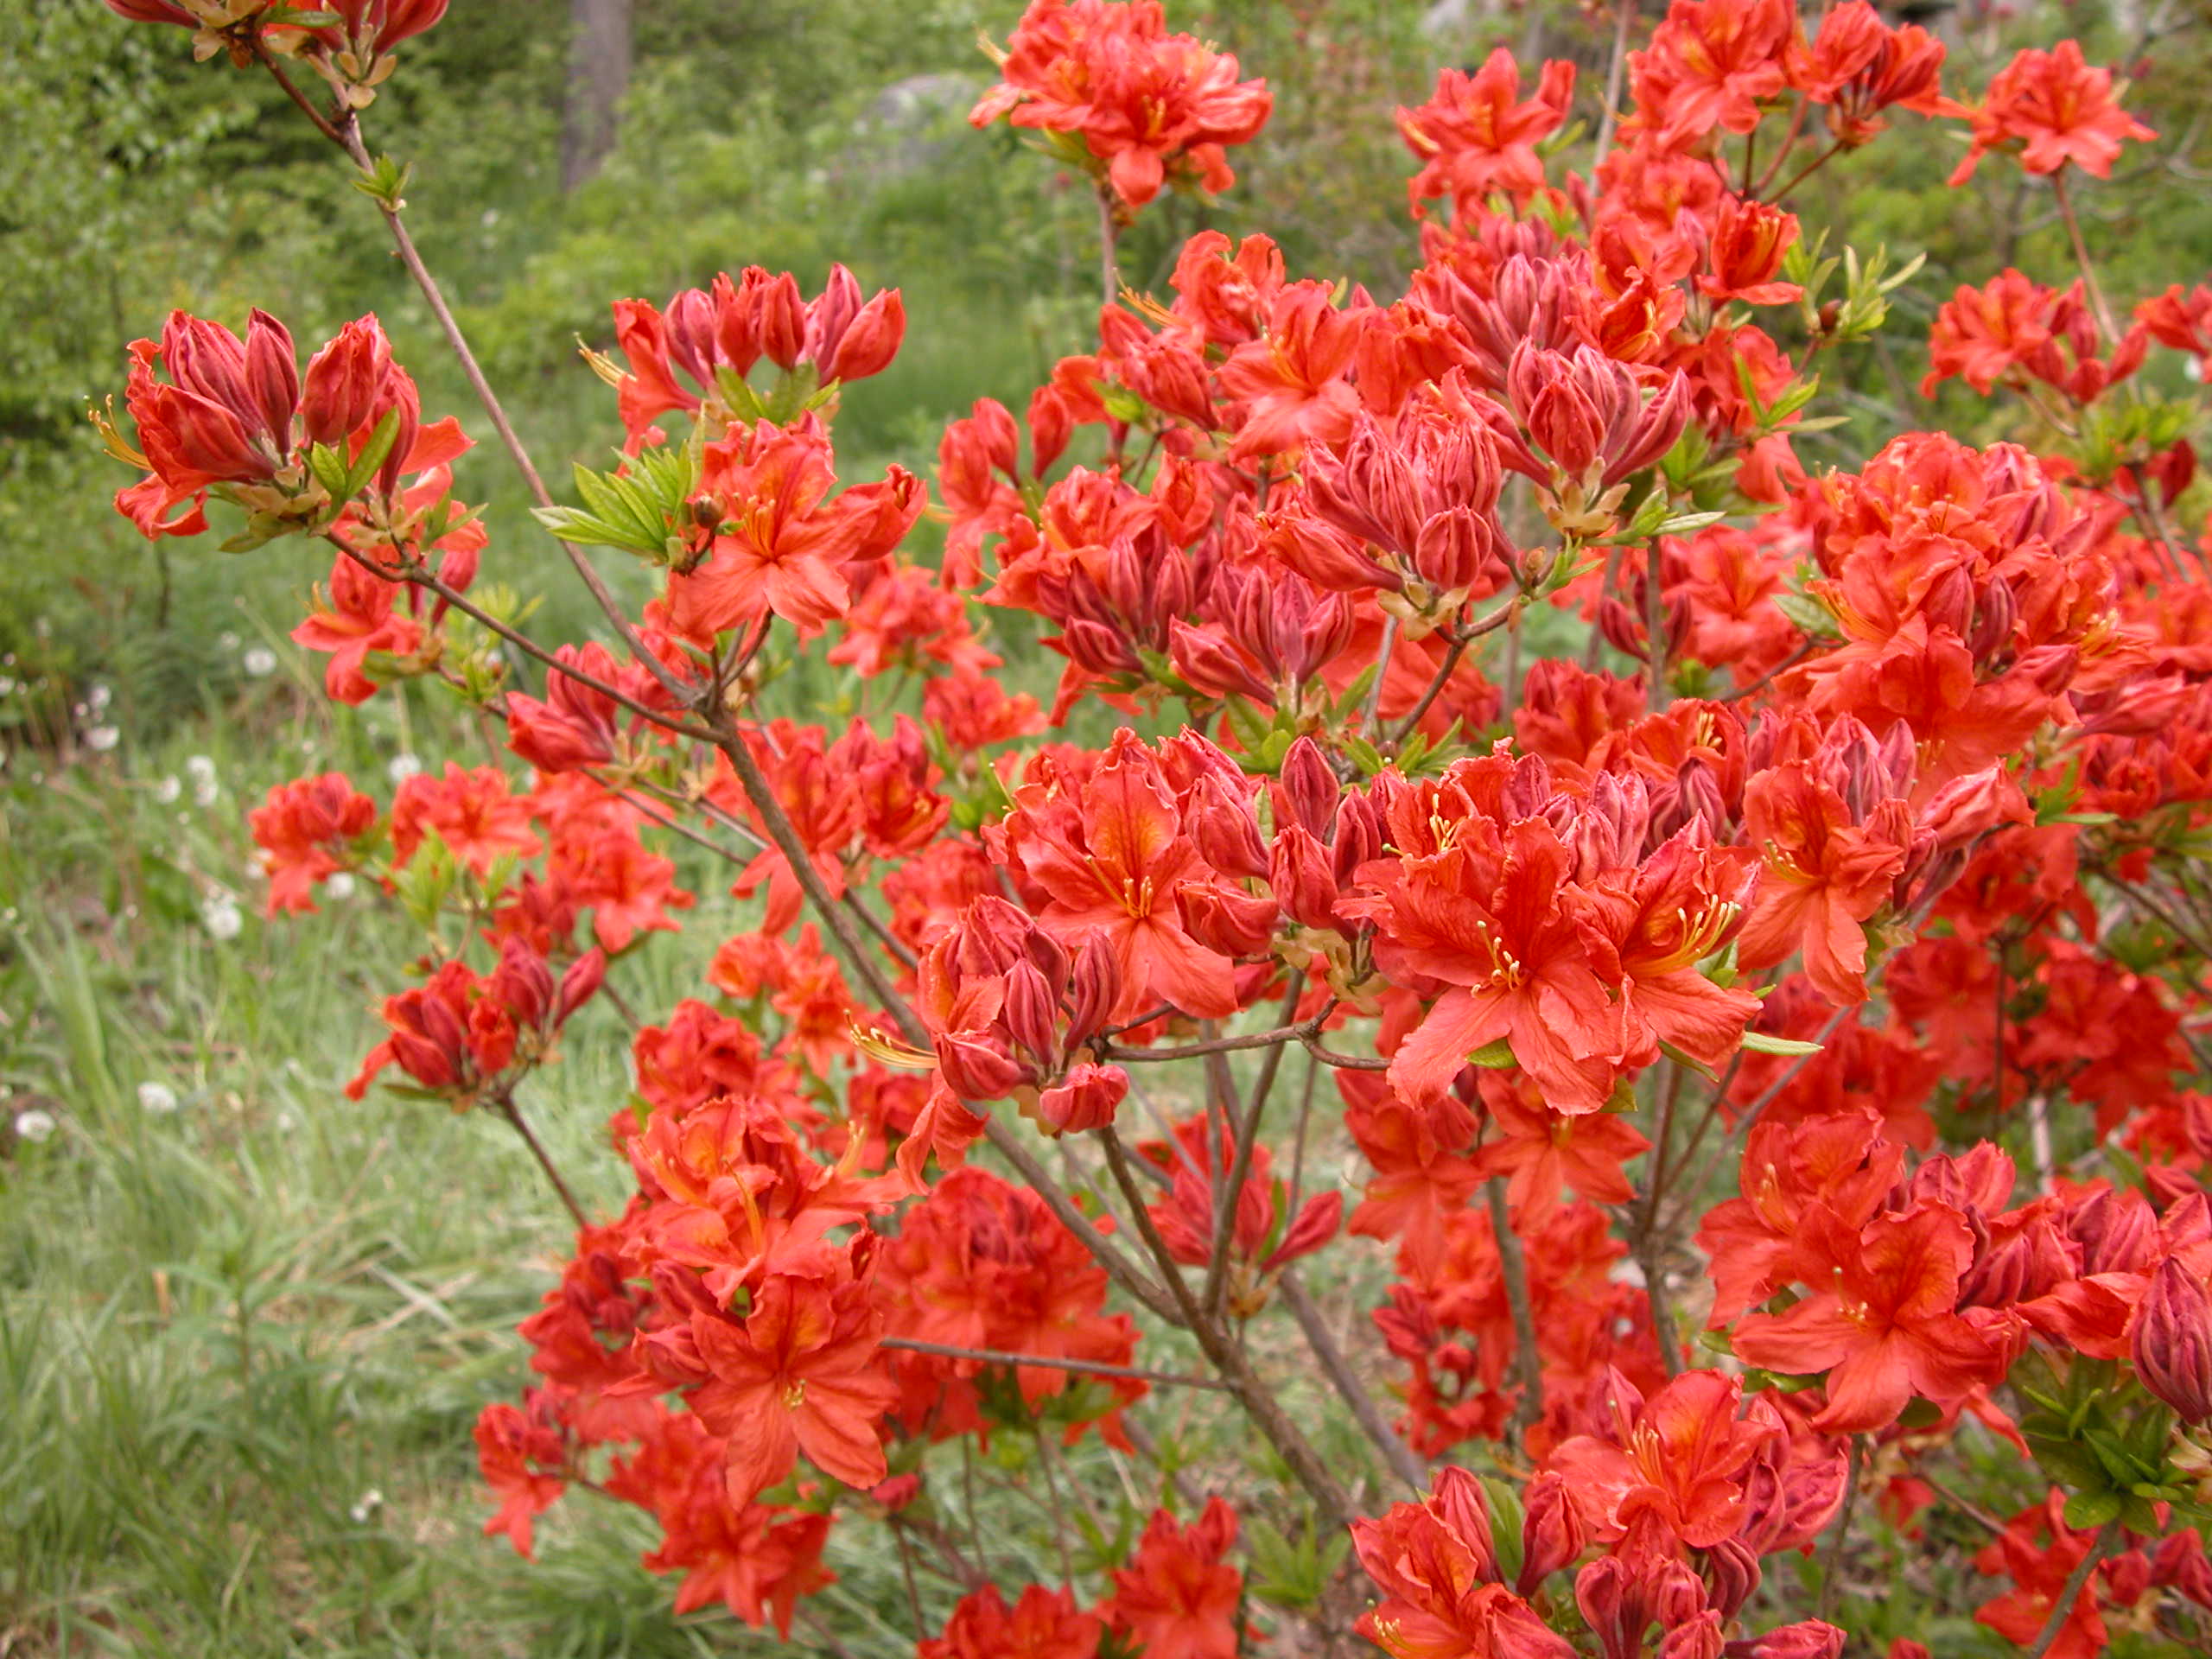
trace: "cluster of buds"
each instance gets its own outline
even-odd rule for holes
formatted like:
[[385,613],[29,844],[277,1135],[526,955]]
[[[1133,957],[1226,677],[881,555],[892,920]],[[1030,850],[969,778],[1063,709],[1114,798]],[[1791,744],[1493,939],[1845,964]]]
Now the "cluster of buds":
[[1072,953],[1019,908],[1001,899],[984,897],[970,905],[960,925],[929,949],[920,966],[920,1012],[931,1029],[938,1077],[959,1099],[977,1103],[1014,1098],[1025,1114],[1052,1134],[1083,1132],[1110,1123],[1128,1088],[1124,1071],[1085,1058],[1088,1046],[1105,1032],[1122,991],[1122,968],[1103,939],[1094,936]]
[[394,505],[404,478],[450,458],[466,445],[454,430],[423,431],[413,379],[392,361],[389,342],[373,315],[348,324],[311,358],[302,378],[291,335],[280,321],[257,308],[242,339],[220,325],[180,311],[171,313],[160,340],[135,341],[125,397],[139,440],[130,446],[105,413],[93,415],[112,454],[147,474],[139,483],[118,493],[117,507],[148,536],[196,534],[207,527],[201,505],[211,492],[242,507],[249,516],[245,546],[289,531],[322,532],[361,496],[378,540],[400,541],[409,510]]
[[[905,337],[906,315],[899,289],[885,289],[864,299],[857,281],[845,265],[835,264],[821,295],[805,302],[792,275],[748,266],[738,278],[719,273],[707,289],[682,289],[662,309],[639,299],[618,302],[614,307],[616,339],[629,364],[626,372],[605,356],[586,353],[594,370],[619,391],[621,417],[633,441],[642,440],[658,416],[673,411],[708,415],[720,426],[769,419],[780,423],[825,401],[830,388],[880,373],[893,359]],[[765,359],[781,376],[765,397],[746,378]]]
[[1390,433],[1363,414],[1338,452],[1312,454],[1304,475],[1312,518],[1290,518],[1278,524],[1274,542],[1286,561],[1318,584],[1343,591],[1380,589],[1383,609],[1407,623],[1414,638],[1457,613],[1470,597],[1497,591],[1516,560],[1496,516],[1503,475],[1497,447],[1465,398],[1453,398],[1449,379],[1444,395],[1414,404]]
[[422,987],[386,998],[380,1013],[390,1033],[369,1054],[345,1091],[350,1099],[362,1099],[372,1078],[388,1065],[396,1065],[423,1091],[448,1100],[455,1111],[504,1100],[518,1077],[545,1058],[563,1024],[597,991],[605,976],[607,956],[596,947],[575,960],[556,980],[543,957],[519,937],[507,937],[498,963],[490,976],[480,976],[458,958],[442,964]]
[[1547,520],[1562,535],[1586,541],[1608,535],[1617,529],[1630,478],[1657,462],[1678,440],[1691,414],[1688,385],[1680,374],[1669,374],[1654,397],[1644,397],[1643,379],[1636,371],[1586,345],[1561,353],[1524,343],[1509,362],[1504,387],[1507,416],[1495,423],[1503,465],[1533,480]]

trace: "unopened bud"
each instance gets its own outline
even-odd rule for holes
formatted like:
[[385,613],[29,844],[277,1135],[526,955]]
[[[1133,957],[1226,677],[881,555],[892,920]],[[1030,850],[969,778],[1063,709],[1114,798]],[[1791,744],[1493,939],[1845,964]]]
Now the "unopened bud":
[[1522,1564],[1514,1588],[1523,1597],[1531,1596],[1550,1574],[1571,1564],[1581,1554],[1586,1538],[1579,1514],[1568,1496],[1565,1479],[1555,1471],[1547,1471],[1536,1477],[1525,1491],[1522,1533]]
[[1058,1134],[1082,1133],[1111,1125],[1119,1104],[1128,1093],[1128,1078],[1121,1067],[1081,1064],[1071,1069],[1063,1083],[1042,1092],[1038,1102],[1037,1117],[1045,1127]]
[[1185,931],[1204,948],[1229,957],[1256,957],[1265,952],[1272,938],[1276,914],[1276,901],[1213,883],[1196,883],[1183,887],[1176,896],[1178,912]]
[[2131,1342],[2132,1355],[2139,1378],[2146,1389],[2193,1427],[2212,1419],[2212,1296],[2203,1279],[2171,1256],[2160,1264],[2137,1314]]

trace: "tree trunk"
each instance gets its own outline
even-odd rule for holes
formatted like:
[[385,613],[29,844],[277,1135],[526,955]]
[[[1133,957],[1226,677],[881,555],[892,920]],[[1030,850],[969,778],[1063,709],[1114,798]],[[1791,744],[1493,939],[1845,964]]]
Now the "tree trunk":
[[632,65],[632,0],[571,0],[572,36],[569,78],[561,136],[562,183],[564,190],[573,189],[594,175],[615,143],[620,100],[627,90]]

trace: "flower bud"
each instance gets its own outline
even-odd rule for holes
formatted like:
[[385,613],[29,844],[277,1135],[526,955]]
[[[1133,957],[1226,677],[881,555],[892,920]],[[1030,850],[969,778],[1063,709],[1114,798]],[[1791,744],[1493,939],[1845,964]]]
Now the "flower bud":
[[1725,1537],[1707,1548],[1703,1564],[1709,1605],[1723,1618],[1732,1618],[1758,1588],[1763,1576],[1758,1553],[1738,1537]]
[[1339,887],[1328,851],[1302,824],[1290,823],[1279,831],[1274,844],[1270,882],[1282,911],[1309,929],[1332,930],[1338,927],[1336,907]]
[[1962,849],[1983,835],[2003,825],[2032,824],[2034,811],[2018,785],[2001,766],[1954,779],[1937,791],[1922,814],[1922,826],[1934,835],[1939,852]]
[[2171,1256],[2162,1262],[2137,1313],[2130,1348],[2139,1378],[2151,1393],[2167,1404],[2187,1423],[2196,1427],[2212,1418],[2212,1296],[2203,1279],[2184,1267],[2179,1258]]
[[1730,1659],[1840,1659],[1847,1635],[1840,1629],[1819,1620],[1805,1620],[1773,1630],[1758,1637],[1729,1644]]
[[980,1103],[1006,1098],[1032,1075],[994,1043],[965,1035],[940,1034],[934,1043],[941,1074],[946,1084],[963,1100]]
[[1058,1050],[1054,992],[1034,965],[1026,961],[1015,963],[1005,975],[1003,1000],[999,1017],[1014,1041],[1040,1062],[1054,1063]]
[[1515,1587],[1517,1593],[1530,1597],[1550,1574],[1571,1564],[1581,1553],[1586,1540],[1579,1513],[1568,1497],[1566,1480],[1555,1471],[1545,1471],[1533,1480],[1523,1495],[1522,1563]]
[[162,359],[175,385],[214,402],[232,412],[243,423],[253,411],[247,391],[244,344],[219,324],[176,310],[164,325],[161,350]]
[[264,430],[270,435],[280,455],[289,458],[293,418],[300,399],[300,381],[294,341],[282,323],[257,308],[251,314],[245,339],[245,372],[246,389]]
[[751,303],[755,318],[754,331],[761,353],[786,372],[795,366],[803,354],[808,334],[808,310],[801,297],[795,278],[788,271],[772,276],[756,267],[746,271],[741,289],[741,300],[749,288],[753,294]]
[[309,442],[334,445],[366,424],[391,366],[391,346],[373,314],[346,324],[335,337],[312,357],[307,368],[300,410]]
[[1169,658],[1177,675],[1203,695],[1222,699],[1238,695],[1264,704],[1273,700],[1271,690],[1233,647],[1211,631],[1193,627],[1175,615],[1169,621]]
[[806,307],[804,359],[812,361],[824,383],[834,378],[828,371],[848,330],[859,314],[862,303],[858,283],[848,268],[839,263],[832,265],[823,293]]
[[1721,1614],[1708,1608],[1694,1613],[1684,1620],[1667,1622],[1657,1652],[1657,1659],[1723,1659],[1726,1647]]
[[605,980],[607,959],[604,950],[595,947],[572,963],[561,978],[555,1003],[553,1023],[556,1027],[565,1023],[576,1011],[596,993]]
[[906,315],[899,289],[879,291],[853,318],[828,361],[817,363],[823,381],[850,382],[874,376],[889,365],[901,346],[906,328]]
[[510,936],[503,946],[500,962],[487,986],[487,999],[504,1007],[519,1027],[541,1028],[554,1008],[556,985],[543,958],[522,938]]
[[420,429],[419,402],[414,381],[403,371],[395,370],[387,377],[382,392],[372,410],[372,431],[394,409],[399,413],[392,443],[377,474],[377,485],[387,497],[396,493]]
[[2149,1270],[2158,1246],[2156,1217],[2141,1194],[2132,1189],[2106,1188],[2074,1211],[2068,1230],[2082,1248],[2082,1274]]
[[1300,736],[1286,753],[1279,770],[1280,783],[1273,796],[1278,823],[1299,823],[1318,840],[1327,840],[1335,822],[1342,785],[1318,744],[1310,737]]
[[1602,435],[1596,410],[1578,387],[1562,378],[1542,386],[1526,416],[1529,436],[1566,479],[1573,482],[1583,479],[1598,458]]
[[1265,879],[1270,868],[1251,801],[1239,787],[1215,772],[1198,778],[1185,800],[1184,822],[1200,855],[1219,873],[1236,879]]
[[712,307],[713,346],[715,359],[728,365],[741,378],[747,373],[761,355],[760,318],[754,269],[747,272],[741,285],[725,272],[717,275],[708,296]]
[[717,360],[715,301],[708,293],[694,289],[681,291],[672,297],[664,313],[663,327],[671,362],[685,372],[702,392],[711,393],[715,388],[715,367]]
[[1183,887],[1176,896],[1177,912],[1185,931],[1204,948],[1229,957],[1255,957],[1265,953],[1272,938],[1277,908],[1274,899],[1252,895],[1217,883],[1194,883]]
[[1382,809],[1371,794],[1357,793],[1345,796],[1338,804],[1332,855],[1332,868],[1340,888],[1348,888],[1359,866],[1381,856],[1385,837]]
[[1071,1011],[1065,1042],[1070,1050],[1088,1041],[1105,1027],[1122,995],[1123,976],[1121,966],[1103,931],[1088,934],[1073,963]]
[[1073,431],[1074,417],[1065,396],[1051,385],[1039,387],[1033,391],[1026,414],[1030,435],[1032,474],[1039,477],[1060,457]]
[[1342,1222],[1343,1193],[1332,1188],[1308,1199],[1292,1220],[1277,1248],[1260,1263],[1261,1271],[1271,1274],[1299,1258],[1322,1249],[1334,1237]]
[[1044,1126],[1057,1133],[1082,1133],[1111,1125],[1119,1104],[1128,1093],[1128,1081],[1126,1072],[1119,1066],[1101,1066],[1086,1063],[1071,1067],[1062,1083],[1044,1091],[1039,1097],[1036,1116]]

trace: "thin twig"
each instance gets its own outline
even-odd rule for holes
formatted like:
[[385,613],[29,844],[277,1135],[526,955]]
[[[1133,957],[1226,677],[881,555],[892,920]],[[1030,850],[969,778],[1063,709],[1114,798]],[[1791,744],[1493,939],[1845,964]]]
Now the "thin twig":
[[524,1142],[580,1230],[590,1227],[588,1217],[548,1153],[546,1148],[524,1117],[510,1090],[503,1089],[492,1098],[495,1108]]
[[2055,197],[2088,292],[2099,328],[2107,346],[2116,343],[2120,338],[2088,250],[2063,167],[2051,176]]
[[1371,734],[1375,730],[1382,693],[1395,649],[1400,626],[1398,617],[1392,615],[1387,618],[1373,672],[1374,677],[1367,693],[1362,723],[1362,730]]
[[707,728],[655,709],[569,662],[565,662],[525,635],[483,610],[461,592],[429,570],[411,568],[396,575],[334,537],[327,538],[346,557],[385,582],[417,586],[435,594],[442,603],[472,619],[502,639],[518,647],[555,671],[611,700],[630,712],[671,733],[697,741],[713,741],[715,734]]
[[1227,1385],[1215,1378],[1124,1366],[1070,1357],[962,1346],[906,1338],[888,1337],[880,1339],[880,1347],[1000,1365],[1034,1367],[1078,1374],[1228,1392]]
[[1514,1416],[1523,1432],[1541,1416],[1543,1406],[1540,1356],[1524,1253],[1509,1215],[1504,1179],[1493,1176],[1486,1184],[1487,1203],[1516,1336],[1516,1350],[1515,1366],[1522,1392]]
[[1110,188],[1102,181],[1096,188],[1101,243],[1101,269],[1103,306],[1111,307],[1116,302],[1120,288],[1116,255],[1120,228],[1116,220]]
[[2075,1605],[2088,1585],[2091,1575],[2105,1556],[2116,1535],[2117,1522],[2107,1522],[2097,1535],[2089,1549],[2076,1564],[2058,1596],[2043,1629],[2027,1654],[2026,1659],[2043,1659],[2053,1648],[2069,1619]]
[[1394,1430],[1377,1404],[1351,1369],[1322,1315],[1293,1269],[1285,1269],[1277,1281],[1279,1294],[1291,1312],[1322,1370],[1351,1412],[1357,1423],[1394,1471],[1416,1495],[1426,1495],[1429,1484],[1427,1466]]
[[1593,166],[1603,162],[1611,149],[1624,88],[1630,35],[1637,11],[1638,0],[1618,0],[1608,75],[1593,154]]
[[1265,1385],[1255,1376],[1237,1346],[1198,1305],[1135,1187],[1127,1156],[1110,1125],[1097,1131],[1111,1172],[1134,1212],[1134,1221],[1177,1301],[1180,1323],[1189,1329],[1250,1419],[1277,1452],[1321,1510],[1320,1525],[1332,1530],[1344,1524],[1352,1513],[1349,1496]]
[[[507,452],[539,507],[551,507],[555,503],[471,348],[439,285],[421,257],[396,205],[378,199],[377,205],[399,256],[421,292]],[[561,544],[577,574],[633,658],[644,664],[680,704],[688,704],[694,692],[645,647],[637,632],[589,560],[575,544],[562,539]],[[349,111],[339,124],[317,121],[318,129],[344,149],[364,175],[373,176],[377,168],[360,136],[358,116]],[[264,60],[281,83],[284,78],[264,53]],[[314,112],[295,92],[295,101]]]
[[1842,1569],[1843,1558],[1853,1519],[1863,1468],[1866,1437],[1861,1433],[1850,1436],[1845,1490],[1837,1520],[1825,1554],[1825,1567],[1818,1603],[1818,1616],[1824,1620],[1831,1610]]
[[1423,693],[1389,740],[1393,748],[1405,741],[1439,696],[1456,669],[1469,645],[1516,617],[1522,601],[1517,594],[1514,600],[1451,636],[1451,644],[1446,657]]
[[[1237,1118],[1232,1089],[1224,1095],[1224,1104],[1230,1109],[1236,1145],[1225,1184],[1218,1190],[1208,1269],[1201,1302],[1211,1318],[1219,1319],[1224,1308],[1233,1225],[1241,1194],[1254,1162],[1266,1098],[1280,1064],[1283,1044],[1269,1047],[1249,1109]],[[1279,1018],[1288,1023],[1305,989],[1303,981],[1294,975]],[[1208,1063],[1226,1067],[1226,1055],[1216,1054]]]

